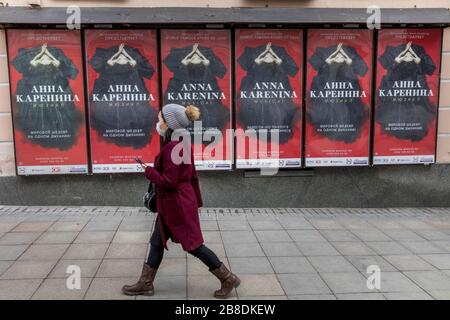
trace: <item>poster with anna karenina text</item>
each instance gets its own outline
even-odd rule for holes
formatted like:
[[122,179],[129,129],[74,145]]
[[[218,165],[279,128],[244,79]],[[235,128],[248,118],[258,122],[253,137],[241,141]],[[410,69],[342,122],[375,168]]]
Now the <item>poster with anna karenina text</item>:
[[192,104],[199,108],[201,113],[199,121],[195,121],[188,129],[193,143],[193,152],[196,168],[200,170],[230,170],[232,166],[231,97],[230,76],[231,72],[230,67],[231,52],[230,45],[230,30],[198,30],[194,29],[186,30],[174,29],[172,30],[161,30],[161,51],[163,104],[174,103],[186,106]]
[[93,29],[85,31],[85,44],[88,80],[91,157],[93,173],[130,172],[142,172],[142,167],[133,159],[138,158],[151,165],[159,151],[160,138],[155,129],[159,105],[159,96],[157,66],[157,42],[155,30],[129,30]]
[[303,52],[303,31],[299,29],[237,29],[235,35],[235,41],[236,121],[236,168],[300,167],[302,154],[302,74]]
[[436,137],[436,123],[438,100],[438,90],[440,69],[442,29],[384,29],[379,31],[378,36],[377,69],[376,90],[374,119],[375,125],[374,131],[373,160],[373,165],[392,164],[429,164],[435,162]]
[[8,29],[7,33],[11,99],[14,133],[17,173],[19,175],[64,174],[84,174],[88,172],[83,81],[83,72],[80,31],[74,30],[50,30]]
[[371,102],[371,90],[373,51],[373,30],[339,29],[309,29],[308,33],[307,46],[307,72],[305,101],[306,105],[305,162],[306,167],[333,166],[369,166]]

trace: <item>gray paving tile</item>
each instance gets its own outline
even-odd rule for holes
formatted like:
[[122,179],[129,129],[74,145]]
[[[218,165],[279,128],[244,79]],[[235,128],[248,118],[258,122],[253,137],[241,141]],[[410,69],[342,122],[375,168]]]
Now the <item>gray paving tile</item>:
[[433,298],[428,294],[422,291],[423,292],[418,291],[420,292],[386,292],[382,294],[389,300],[433,300]]
[[377,254],[364,243],[359,241],[357,242],[331,242],[332,245],[343,255],[375,255]]
[[132,244],[112,243],[106,252],[105,259],[142,259],[146,258],[147,250],[147,244]]
[[233,257],[229,257],[228,259],[230,263],[230,267],[233,273],[240,274],[258,274],[263,273],[261,274],[275,273],[268,259],[264,257],[253,257],[243,258]]
[[443,273],[439,271],[409,271],[404,273],[404,274],[411,279],[427,292],[439,290],[450,290],[450,278]]
[[241,282],[240,286],[236,289],[238,294],[239,298],[243,298],[247,296],[261,296],[286,295],[282,288],[276,276],[272,274],[243,274],[239,276]]
[[396,254],[401,255],[409,254],[411,253],[409,250],[402,246],[398,243],[393,241],[382,241],[378,242],[366,242],[366,244],[376,252],[381,255],[392,255]]
[[294,295],[305,294],[330,294],[331,292],[327,286],[319,276],[317,273],[305,273],[301,274],[277,274],[277,278],[278,278],[284,291],[285,291],[288,296]]
[[18,259],[21,254],[28,248],[28,245],[0,245],[0,261],[9,260],[14,260]]
[[311,295],[306,294],[304,295],[289,295],[288,298],[290,300],[336,300],[336,298],[334,295],[330,294]]
[[119,226],[118,231],[137,231],[148,232],[152,230],[153,228],[154,220],[147,217],[143,218],[139,218],[137,219],[135,218],[125,217]]
[[340,253],[328,242],[322,241],[324,242],[321,241],[317,242],[296,242],[297,247],[298,247],[303,255],[308,256],[323,256],[340,255]]
[[121,278],[137,276],[138,277],[141,273],[144,261],[140,259],[126,259],[128,260],[120,259],[104,259],[101,264],[95,277],[102,278],[123,277]]
[[399,223],[405,227],[409,229],[415,230],[428,229],[432,229],[432,226],[425,222],[420,220],[419,218],[401,218],[403,219],[399,219]]
[[164,258],[158,270],[158,274],[162,276],[179,275],[186,275],[187,269],[187,262],[185,258]]
[[[406,276],[407,272],[403,273],[399,272],[385,272],[381,271],[381,281],[380,292],[422,292],[423,290]],[[422,271],[412,271],[415,272],[424,272]]]
[[[417,254],[427,254],[442,253],[446,253],[446,251],[437,244],[429,241],[400,241],[400,244],[410,250],[412,253]],[[449,253],[450,251],[450,245],[449,247]]]
[[[204,231],[202,232],[204,240],[204,241],[209,244],[212,243],[222,243],[221,233],[218,231]],[[248,231],[222,231],[226,233],[231,232],[231,233],[236,232],[247,232],[248,234]]]
[[352,230],[352,233],[357,236],[360,240],[368,242],[377,241],[377,242],[384,241],[392,241],[392,239],[384,233],[376,229],[358,229],[356,230]]
[[360,272],[354,271],[356,272],[328,272],[320,273],[320,275],[326,283],[331,289],[333,293],[356,293],[371,292],[375,291],[368,288],[366,279]]
[[67,244],[72,243],[75,238],[78,234],[78,232],[45,232],[34,242],[37,244]]
[[132,244],[141,243],[149,243],[150,237],[151,236],[150,232],[142,232],[138,231],[136,232],[122,231],[118,231],[115,235],[112,242],[115,243],[134,243]]
[[74,260],[97,259],[103,259],[104,256],[108,248],[109,244],[72,244],[67,250],[62,259]]
[[314,273],[315,271],[309,261],[304,257],[269,257],[269,260],[273,267],[276,273]]
[[21,279],[42,279],[47,277],[47,276],[55,265],[57,261],[17,261],[10,266],[7,271],[4,272],[0,278],[0,279],[4,280]]
[[183,298],[183,299],[187,298],[187,287],[186,285],[187,281],[186,276],[182,276],[178,275],[179,276],[157,276],[154,283],[155,291],[155,295],[159,298],[173,299],[178,298]]
[[69,231],[73,232],[77,232],[81,231],[84,227],[86,225],[87,221],[86,219],[80,220],[77,219],[76,221],[58,221],[53,224],[48,230],[49,231],[54,231],[65,232],[63,231],[69,232]]
[[293,243],[287,242],[261,242],[260,244],[266,256],[300,256],[302,255],[300,251],[297,246]]
[[99,259],[95,260],[60,260],[53,269],[47,278],[66,278],[72,273],[67,273],[69,266],[78,266],[80,269],[80,274],[82,278],[93,278],[95,275],[102,260]]
[[117,218],[109,217],[107,218],[98,219],[94,218],[92,219],[84,226],[83,231],[116,231],[118,228],[121,222],[122,218]]
[[200,220],[201,226],[202,231],[219,231],[219,229],[218,224],[216,220],[202,220],[204,219]]
[[391,256],[383,256],[388,262],[401,271],[424,270],[435,270],[435,268],[420,257],[415,255],[393,255]]
[[357,269],[348,261],[344,257],[340,256],[313,256],[308,259],[314,267],[319,273],[326,272],[357,272]]
[[7,233],[0,238],[0,245],[11,245],[30,244],[34,242],[41,234],[43,232],[10,232],[12,233]]
[[92,279],[86,278],[80,278],[80,289],[69,289],[67,286],[67,279],[45,279],[34,294],[31,299],[34,300],[81,300],[83,297]]
[[284,228],[288,230],[295,229],[315,229],[305,218],[301,217],[284,217],[280,216],[276,218]]
[[338,294],[336,295],[338,300],[386,300],[386,298],[380,293],[346,293],[344,294]]
[[364,273],[366,273],[368,267],[374,265],[378,266],[382,272],[385,271],[397,271],[397,269],[386,261],[383,257],[370,255],[370,256],[361,255],[361,256],[357,255],[359,256],[346,256],[347,260],[348,260],[360,271]]
[[414,232],[410,230],[385,230],[384,233],[388,235],[391,238],[398,241],[423,241],[426,240]]
[[293,240],[297,242],[320,242],[320,241],[324,242],[328,241],[316,230],[288,230],[288,232]]
[[284,228],[283,227],[276,219],[272,218],[270,219],[263,219],[265,220],[257,219],[249,220],[249,222],[253,230],[281,230]]
[[25,221],[20,223],[11,231],[14,232],[42,232],[47,230],[54,222],[52,221]]
[[0,300],[26,300],[30,299],[32,295],[38,287],[42,281],[42,279],[28,279],[26,280],[0,280]]
[[0,261],[0,275],[2,275],[14,262],[15,261]]
[[59,260],[66,250],[70,244],[33,244],[20,256],[19,260],[37,261],[44,260]]
[[255,234],[259,242],[291,242],[293,241],[287,232],[283,230],[266,230],[262,231],[255,231]]
[[320,233],[329,241],[335,242],[344,241],[359,241],[359,239],[354,235],[350,232],[346,230],[321,230]]
[[434,290],[428,293],[434,298],[438,300],[450,300],[450,290]]
[[332,218],[322,218],[314,219],[316,218],[311,218],[307,220],[317,229],[322,230],[330,230],[343,229],[344,227],[336,220]]
[[434,241],[443,240],[450,240],[450,234],[446,234],[446,233],[439,230],[416,230],[415,232],[419,234],[422,237],[428,240]]
[[234,243],[227,243],[225,246],[225,251],[227,256],[230,257],[259,257],[263,256],[264,257],[265,255],[259,243],[248,243],[244,244]]
[[3,217],[1,221],[0,219],[0,233],[5,233],[9,232],[17,226],[21,221],[6,221]]
[[242,219],[223,220],[219,220],[217,221],[219,228],[219,230],[224,231],[232,231],[247,230],[251,230],[250,224],[245,220],[247,219],[240,218]]
[[339,223],[344,226],[344,228],[351,230],[376,230],[375,227],[368,222],[356,216],[352,217],[349,216],[347,217],[338,218]]
[[450,254],[432,254],[428,255],[420,255],[420,257],[435,267],[439,269],[443,269],[450,270]]
[[[444,250],[444,252],[450,253],[450,240],[438,240],[436,241],[432,241],[431,243],[436,246],[443,250]],[[444,253],[442,252],[425,252],[428,253]]]
[[75,243],[110,243],[114,237],[115,233],[114,231],[82,231],[84,232],[80,232],[74,242]]
[[224,243],[251,243],[258,242],[257,238],[256,237],[253,232],[243,231],[223,231],[221,232],[222,238]]

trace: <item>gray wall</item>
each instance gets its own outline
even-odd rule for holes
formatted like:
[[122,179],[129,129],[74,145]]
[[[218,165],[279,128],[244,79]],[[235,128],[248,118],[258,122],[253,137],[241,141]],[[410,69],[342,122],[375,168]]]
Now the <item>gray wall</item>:
[[[419,206],[450,206],[450,165],[434,165],[430,166],[414,165],[412,166],[400,166],[356,168],[316,168],[312,177],[266,177],[244,178],[244,171],[222,172],[201,172],[200,177],[205,207],[378,207]],[[101,206],[106,205],[141,206],[141,198],[147,187],[147,181],[143,175],[117,174],[118,175],[0,177],[0,205],[74,205]]]

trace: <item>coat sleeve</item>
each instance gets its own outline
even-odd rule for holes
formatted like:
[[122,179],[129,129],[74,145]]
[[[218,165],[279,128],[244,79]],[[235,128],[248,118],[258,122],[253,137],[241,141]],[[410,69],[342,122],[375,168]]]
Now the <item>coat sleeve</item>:
[[198,176],[197,173],[194,162],[192,160],[193,169],[191,181],[197,200],[197,205],[199,208],[204,206],[203,205],[202,198],[200,189]]
[[147,179],[153,182],[156,186],[168,189],[172,189],[177,187],[178,178],[180,165],[175,164],[171,159],[171,152],[174,146],[168,147],[163,149],[162,159],[163,163],[163,171],[159,172],[153,167],[146,167],[145,171],[145,175]]

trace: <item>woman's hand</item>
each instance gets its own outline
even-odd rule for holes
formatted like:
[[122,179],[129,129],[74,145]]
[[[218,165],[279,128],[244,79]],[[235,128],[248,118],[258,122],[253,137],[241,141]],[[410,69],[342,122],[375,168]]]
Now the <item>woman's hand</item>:
[[141,167],[145,170],[146,169],[148,165],[144,163],[140,163]]

